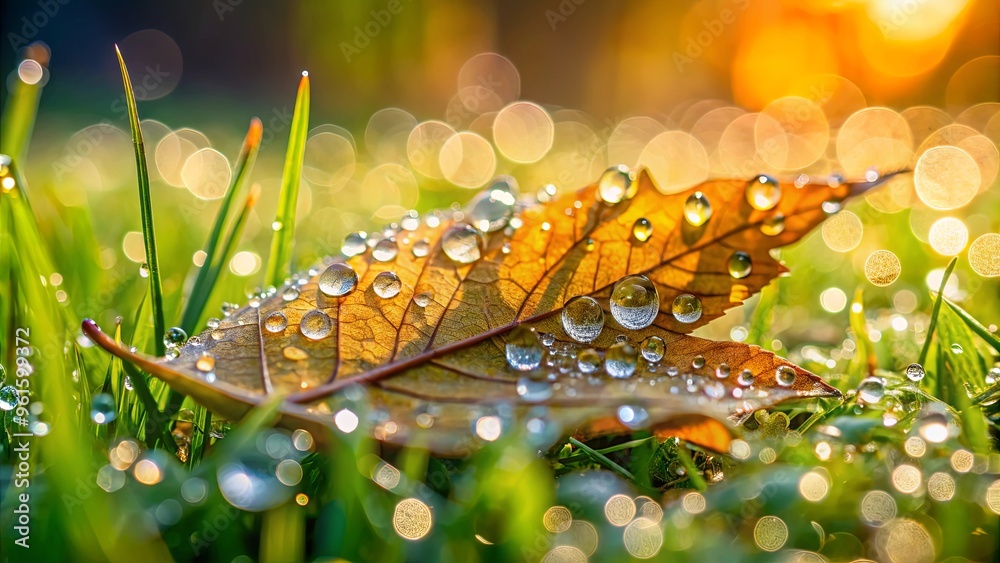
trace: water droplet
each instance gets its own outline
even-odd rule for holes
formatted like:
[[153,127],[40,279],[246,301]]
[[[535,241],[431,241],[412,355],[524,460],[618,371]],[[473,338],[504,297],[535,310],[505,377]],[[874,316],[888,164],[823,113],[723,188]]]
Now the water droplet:
[[344,255],[350,257],[362,254],[367,250],[366,232],[352,232],[345,237],[342,244],[341,250]]
[[776,370],[775,375],[777,383],[782,386],[787,387],[791,386],[794,384],[796,377],[796,373],[794,369],[787,365],[780,365]]
[[711,204],[706,196],[701,191],[696,191],[686,200],[684,208],[684,216],[686,221],[693,226],[700,226],[704,224],[711,218],[713,211]]
[[215,368],[216,362],[215,358],[211,355],[206,354],[199,357],[195,364],[196,369],[202,372],[212,372]]
[[925,371],[922,365],[918,363],[912,363],[905,369],[905,373],[907,377],[910,381],[917,382],[923,379],[925,375]]
[[283,355],[286,359],[294,361],[299,361],[308,358],[308,354],[300,348],[293,346],[286,346],[283,350]]
[[716,369],[716,376],[721,379],[729,378],[731,371],[731,369],[729,365],[725,363],[721,363]]
[[418,258],[425,257],[429,254],[430,250],[430,245],[429,240],[425,238],[414,243],[412,247],[412,254]]
[[281,311],[276,311],[271,313],[265,318],[264,323],[265,328],[268,332],[275,333],[284,331],[287,326],[287,318]]
[[643,358],[650,362],[659,362],[664,357],[665,351],[665,342],[661,337],[653,335],[648,337],[642,341],[640,348]]
[[953,343],[950,348],[951,352],[954,354],[962,354],[964,351],[963,347],[959,344],[957,343]]
[[653,235],[653,225],[647,218],[638,218],[633,225],[632,230],[633,237],[640,243],[646,242]]
[[529,371],[538,368],[541,362],[543,354],[543,349],[537,333],[534,329],[520,325],[512,330],[508,336],[505,348],[507,362],[511,368],[521,371]]
[[383,240],[379,241],[373,249],[372,254],[373,258],[380,262],[388,262],[394,260],[398,253],[398,246],[394,238],[384,238]]
[[618,342],[608,348],[605,355],[605,369],[610,376],[616,378],[628,378],[633,374],[636,368],[638,355],[634,347],[626,342]]
[[400,292],[402,285],[400,278],[394,272],[388,271],[383,271],[376,276],[372,283],[373,290],[379,297],[387,299],[394,297]]
[[867,377],[861,381],[857,389],[858,397],[866,403],[874,404],[879,402],[885,394],[885,387],[883,381],[877,377]]
[[747,184],[745,195],[747,200],[754,209],[761,210],[769,210],[774,208],[779,202],[781,198],[781,188],[779,183],[773,178],[769,176],[761,174]]
[[328,315],[319,309],[315,309],[308,312],[301,318],[299,327],[302,335],[311,340],[320,340],[328,336],[332,329],[332,321]]
[[516,383],[516,392],[522,399],[528,402],[539,402],[549,399],[553,393],[552,384],[545,380],[536,380],[526,376],[521,376]]
[[672,306],[672,312],[677,321],[684,323],[691,323],[695,322],[701,318],[703,310],[701,300],[692,294],[680,294],[674,300]]
[[467,216],[472,225],[484,233],[493,232],[503,229],[507,224],[513,212],[516,201],[516,192],[512,187],[511,182],[517,183],[511,177],[509,182],[501,177],[497,177],[491,186],[477,194],[467,206]]
[[610,301],[610,310],[615,320],[625,328],[636,330],[650,326],[655,319],[659,309],[659,298],[656,288],[649,279],[641,275],[631,275],[623,278],[616,283]]
[[461,264],[470,264],[480,259],[482,241],[479,231],[467,224],[457,224],[449,228],[442,238],[442,248],[445,254],[452,260]]
[[13,410],[19,402],[20,394],[16,387],[12,385],[7,385],[0,388],[0,409],[7,411]]
[[418,212],[415,210],[410,210],[400,219],[400,226],[403,230],[410,231],[416,230],[420,224],[420,220]]
[[995,383],[1000,380],[1000,367],[994,367],[989,370],[985,378],[986,384],[991,385]]
[[429,292],[422,292],[416,294],[413,299],[415,304],[419,307],[423,308],[428,306],[432,302],[433,294]]
[[595,248],[596,244],[593,238],[588,238],[586,241],[585,248],[587,252],[592,252]]
[[749,254],[741,251],[737,251],[732,254],[729,259],[728,266],[730,276],[736,279],[743,279],[750,275],[752,268],[752,260]]
[[769,217],[762,222],[760,229],[762,233],[768,236],[776,236],[785,231],[785,216],[781,213],[776,213],[770,217]]
[[705,358],[701,355],[697,355],[692,361],[692,368],[696,369],[700,369],[704,367],[706,362]]
[[602,367],[602,360],[598,352],[592,348],[587,348],[578,353],[577,360],[577,366],[581,373],[588,374],[594,373]]
[[319,288],[322,293],[331,297],[339,297],[347,294],[354,290],[358,282],[357,274],[351,266],[345,263],[334,263],[327,268],[320,276],[318,282]]
[[221,322],[220,319],[212,317],[212,318],[207,319],[206,323],[207,327],[211,329],[215,329],[218,328]]
[[754,375],[752,371],[748,369],[744,369],[740,374],[737,379],[737,381],[741,386],[746,387],[752,386],[755,380]]
[[184,344],[187,339],[187,335],[185,331],[178,327],[171,327],[165,333],[163,339],[164,344],[167,349],[171,349],[176,348]]
[[615,204],[627,199],[631,199],[637,191],[638,187],[634,180],[636,178],[635,173],[631,172],[627,166],[623,165],[609,167],[600,178],[598,186],[598,192],[601,200],[608,204]]
[[228,317],[234,314],[239,308],[237,304],[225,302],[221,306],[221,312],[223,313],[224,317]]
[[294,301],[299,298],[300,292],[298,288],[294,285],[290,285],[282,291],[282,300],[286,302]]
[[577,296],[568,300],[564,305],[561,315],[563,328],[568,336],[574,340],[585,343],[590,342],[598,337],[604,327],[604,313],[600,304],[590,296]]
[[110,394],[104,393],[100,393],[93,397],[91,403],[90,417],[93,422],[100,425],[106,424],[112,422],[116,417],[116,406],[114,398]]
[[541,333],[540,338],[541,341],[544,346],[549,347],[553,346],[555,342],[555,336],[550,333]]
[[842,206],[841,201],[829,200],[825,201],[821,204],[821,208],[824,213],[828,215],[832,215],[837,213],[841,210]]

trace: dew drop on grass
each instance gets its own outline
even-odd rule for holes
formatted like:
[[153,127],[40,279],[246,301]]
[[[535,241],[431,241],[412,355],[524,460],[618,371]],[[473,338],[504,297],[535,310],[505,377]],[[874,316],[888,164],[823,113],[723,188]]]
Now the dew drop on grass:
[[677,321],[688,324],[695,322],[701,318],[703,310],[701,300],[692,294],[680,294],[674,300],[672,306],[672,312]]
[[728,268],[730,276],[735,279],[743,279],[750,275],[752,268],[752,261],[751,257],[747,252],[737,251],[730,256],[728,263]]
[[420,258],[425,257],[429,254],[430,250],[430,244],[427,238],[418,241],[414,243],[411,250],[414,257]]
[[449,228],[442,238],[442,249],[448,258],[460,264],[470,264],[480,259],[482,241],[479,231],[467,224],[457,224]]
[[954,354],[959,355],[957,354],[962,354],[964,351],[963,347],[959,344],[957,343],[953,343],[950,348],[951,352]]
[[789,387],[794,384],[796,377],[796,373],[794,369],[787,365],[782,365],[776,368],[775,375],[776,380],[779,385],[785,387]]
[[358,281],[357,274],[351,266],[345,263],[336,263],[329,266],[320,276],[318,282],[320,291],[325,295],[332,297],[339,297],[348,294],[356,288]]
[[214,370],[216,365],[216,361],[214,356],[208,354],[204,354],[198,358],[195,363],[196,369],[201,372],[210,372]]
[[178,327],[170,327],[165,333],[163,339],[164,344],[167,349],[174,349],[180,347],[187,339],[187,335],[185,331]]
[[664,341],[660,336],[652,335],[643,340],[640,346],[640,351],[644,359],[650,362],[660,362],[664,356],[666,347]]
[[577,360],[577,366],[580,371],[585,374],[591,374],[596,372],[602,368],[602,359],[598,352],[592,348],[587,348],[578,353]]
[[389,262],[395,259],[398,254],[399,248],[394,238],[384,238],[376,244],[372,251],[373,258],[380,262]]
[[300,292],[298,288],[294,285],[290,285],[282,291],[282,300],[286,302],[291,302],[296,300],[300,297]]
[[376,276],[372,283],[373,291],[380,297],[386,299],[394,297],[400,292],[402,285],[400,278],[394,272],[388,271],[383,271]]
[[615,284],[610,301],[610,310],[615,320],[625,328],[636,330],[650,326],[655,319],[659,309],[659,298],[656,288],[647,277],[640,275],[631,275],[623,278]]
[[332,327],[332,322],[329,316],[321,310],[315,309],[308,312],[301,318],[299,327],[302,335],[311,340],[320,340],[326,337],[331,333]]
[[991,385],[995,383],[1000,380],[1000,367],[994,367],[989,370],[986,376],[985,380],[986,384]]
[[285,330],[288,324],[286,316],[281,311],[276,311],[269,314],[264,320],[264,326],[267,331],[271,333],[277,333]]
[[20,394],[16,387],[12,385],[7,385],[0,388],[0,409],[7,411],[11,411],[17,406],[20,396]]
[[634,222],[632,229],[632,235],[638,242],[643,243],[650,239],[653,233],[653,225],[647,218],[639,218]]
[[775,213],[775,214],[765,219],[762,223],[760,229],[762,233],[768,236],[776,236],[785,231],[785,216],[781,213]]
[[600,178],[598,186],[598,192],[602,201],[610,205],[616,204],[626,199],[631,199],[635,194],[638,187],[635,181],[635,175],[626,165],[617,165],[609,168],[604,172]]
[[530,371],[538,368],[541,362],[544,351],[537,333],[534,329],[525,326],[519,325],[510,332],[505,347],[506,360],[510,367],[519,371]]
[[346,256],[351,257],[362,254],[367,250],[366,232],[352,232],[344,238],[341,248],[342,253]]
[[885,391],[885,386],[882,380],[877,377],[868,377],[861,381],[857,389],[858,397],[866,403],[873,404],[880,402],[884,395]]
[[114,398],[110,395],[106,393],[101,393],[94,396],[91,402],[90,417],[93,422],[100,425],[112,422],[116,417],[116,406]]
[[604,326],[604,313],[600,304],[590,296],[575,296],[565,303],[561,314],[562,326],[569,337],[576,341],[584,343],[591,342],[599,336]]
[[540,402],[549,399],[553,393],[552,384],[545,380],[532,379],[531,377],[523,376],[518,379],[516,386],[516,392],[524,401],[531,402]]
[[711,204],[707,197],[701,191],[696,191],[686,200],[684,208],[684,216],[686,221],[693,226],[697,227],[703,225],[711,218],[713,211]]
[[905,370],[905,374],[909,380],[914,382],[918,382],[923,379],[925,375],[925,371],[922,365],[918,363],[911,363]]
[[633,374],[636,368],[638,355],[634,347],[626,342],[617,342],[608,348],[605,355],[605,369],[610,376],[616,378],[628,378]]
[[772,209],[780,202],[781,196],[781,188],[779,183],[773,178],[767,175],[761,174],[747,184],[745,194],[747,200],[754,209],[761,210],[768,210]]

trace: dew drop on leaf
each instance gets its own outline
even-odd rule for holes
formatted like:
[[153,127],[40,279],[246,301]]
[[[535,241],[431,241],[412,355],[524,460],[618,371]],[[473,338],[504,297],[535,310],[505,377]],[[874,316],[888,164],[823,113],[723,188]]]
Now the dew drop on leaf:
[[716,369],[716,376],[721,379],[729,378],[731,371],[731,369],[729,365],[725,363],[721,363]]
[[577,366],[580,371],[585,374],[591,374],[596,372],[602,368],[602,359],[598,352],[592,348],[587,348],[578,353],[577,360]]
[[860,382],[857,390],[859,398],[866,403],[873,404],[880,402],[885,392],[885,386],[882,380],[877,377],[868,377]]
[[299,327],[302,335],[311,340],[320,340],[328,336],[332,329],[332,322],[329,316],[319,309],[315,309],[308,312],[301,318]]
[[398,254],[399,248],[394,238],[384,238],[376,244],[372,251],[373,258],[380,262],[389,262],[395,259]]
[[659,308],[659,300],[658,293],[655,287],[647,277],[640,275],[631,275],[623,278],[615,284],[610,301],[610,310],[615,320],[625,328],[636,330],[650,326],[655,319]]
[[110,394],[104,393],[99,393],[93,397],[91,402],[90,417],[93,422],[100,425],[112,422],[116,417],[116,407],[115,400]]
[[794,384],[796,377],[796,373],[794,369],[787,365],[782,365],[776,368],[775,375],[776,380],[779,385],[786,387],[792,386]]
[[402,287],[402,283],[398,275],[390,271],[383,271],[376,276],[372,283],[373,290],[379,297],[387,299],[396,296],[400,291]]
[[218,328],[221,322],[218,318],[213,317],[208,319],[207,319],[206,323],[207,327],[211,329],[215,329]]
[[282,290],[282,300],[286,302],[290,302],[294,301],[298,299],[300,295],[299,289],[295,285],[291,285]]
[[214,356],[208,354],[204,354],[198,358],[195,363],[196,369],[201,372],[210,372],[214,370],[216,365],[216,361]]
[[419,307],[423,308],[428,306],[432,300],[433,296],[431,292],[422,292],[415,294],[413,299],[415,304]]
[[750,275],[752,268],[752,261],[751,257],[747,252],[737,251],[730,256],[728,263],[729,274],[735,279],[743,279]]
[[753,372],[748,369],[744,369],[740,374],[737,379],[737,381],[741,386],[746,387],[753,385],[755,379]]
[[696,369],[700,369],[704,367],[706,362],[705,358],[701,355],[697,355],[692,361],[692,368]]
[[635,175],[626,165],[617,165],[609,168],[604,172],[600,178],[598,186],[598,192],[602,201],[609,205],[618,203],[626,199],[631,199],[636,194],[638,186],[635,182]]
[[647,218],[639,218],[634,222],[632,229],[632,235],[640,243],[646,242],[653,235],[653,225]]
[[567,335],[575,341],[586,343],[595,340],[600,334],[604,325],[604,313],[600,304],[590,296],[576,296],[565,302],[561,315],[562,325]]
[[357,274],[351,266],[345,263],[336,263],[329,266],[319,277],[318,284],[320,291],[324,294],[331,297],[339,297],[348,294],[356,288],[358,281]]
[[502,176],[495,179],[489,187],[476,195],[467,207],[467,217],[472,225],[484,233],[494,232],[503,229],[507,224],[513,212],[516,201],[516,182],[512,177]]
[[20,394],[16,387],[12,385],[7,385],[0,388],[0,409],[7,411],[11,411],[17,406],[20,396]]
[[747,200],[754,209],[761,210],[768,210],[772,209],[780,202],[781,196],[781,188],[779,183],[773,178],[767,175],[761,174],[747,184],[745,194]]
[[605,355],[605,370],[611,377],[618,378],[628,378],[633,374],[636,368],[638,355],[634,347],[626,342],[617,342],[608,348]]
[[274,311],[267,316],[264,320],[264,326],[267,331],[271,333],[277,333],[285,330],[288,324],[286,315],[279,311]]
[[587,238],[585,248],[587,252],[590,252],[594,250],[596,245],[595,240],[591,238]]
[[429,254],[430,250],[430,245],[429,241],[425,238],[418,241],[414,243],[411,250],[414,257],[420,258],[425,257]]
[[449,228],[442,238],[442,248],[447,257],[460,264],[469,264],[481,259],[481,238],[479,232],[469,224],[457,224]]
[[164,344],[167,349],[174,349],[184,344],[187,339],[187,335],[185,331],[178,327],[170,327],[165,333],[163,339]]
[[367,250],[366,232],[352,232],[345,237],[342,243],[341,250],[344,255],[350,257],[362,254]]
[[420,220],[418,212],[415,210],[410,210],[400,219],[400,226],[403,230],[410,231],[416,230],[420,224]]
[[918,363],[911,363],[905,370],[905,374],[909,380],[914,382],[918,382],[923,379],[925,375],[925,371],[922,365]]
[[516,392],[522,399],[528,402],[540,402],[549,399],[553,394],[552,384],[545,380],[539,380],[526,376],[521,376],[516,383]]
[[530,371],[538,368],[541,362],[543,354],[543,349],[537,332],[533,329],[523,325],[519,325],[510,332],[505,347],[506,360],[509,366],[518,371]]
[[775,213],[775,214],[765,219],[761,224],[760,229],[762,233],[768,236],[776,236],[781,234],[785,229],[785,216],[781,213]]
[[644,359],[650,362],[659,362],[664,356],[666,348],[665,342],[660,336],[652,335],[643,340],[640,346],[640,351]]
[[699,298],[690,294],[680,294],[674,300],[672,306],[672,312],[677,321],[684,323],[693,323],[700,319],[703,311],[702,304]]
[[684,216],[686,221],[693,226],[700,226],[706,223],[712,216],[713,210],[710,202],[706,196],[700,191],[696,191],[686,200],[684,208]]

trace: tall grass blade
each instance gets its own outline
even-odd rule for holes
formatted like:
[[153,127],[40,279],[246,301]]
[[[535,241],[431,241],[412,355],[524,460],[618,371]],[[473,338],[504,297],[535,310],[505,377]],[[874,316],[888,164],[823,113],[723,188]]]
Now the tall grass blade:
[[928,355],[941,308],[944,292],[947,282],[957,263],[957,257],[954,257],[949,263],[943,275],[938,292],[938,296],[934,303],[931,317],[925,341],[922,348],[918,361],[919,365],[924,365]]
[[943,301],[966,325],[971,330],[981,338],[991,347],[997,352],[1000,352],[1000,339],[966,311],[945,297]]
[[292,272],[292,252],[296,207],[301,176],[308,127],[310,99],[308,73],[303,73],[298,90],[286,154],[277,214],[272,226],[274,233],[266,273],[265,284],[279,287]]
[[154,329],[154,349],[156,355],[163,356],[165,352],[163,338],[165,331],[162,290],[156,249],[149,181],[143,141],[134,93],[125,63],[116,44],[115,49],[121,72],[124,86],[128,115],[135,151],[138,186],[143,235]]
[[216,216],[214,224],[204,248],[206,256],[203,266],[199,270],[183,312],[180,326],[189,334],[193,334],[217,280],[209,275],[217,261],[224,263],[229,257],[225,255],[217,255],[219,245],[222,241],[222,231],[229,217],[230,208],[236,196],[241,190],[253,167],[261,142],[263,130],[260,120],[253,117],[234,168],[233,177]]
[[25,48],[24,61],[32,61],[37,64],[42,73],[39,81],[32,84],[21,79],[17,72],[10,82],[11,88],[3,114],[2,127],[0,127],[0,150],[20,163],[24,160],[36,118],[38,105],[50,55],[48,48],[43,43],[33,43]]

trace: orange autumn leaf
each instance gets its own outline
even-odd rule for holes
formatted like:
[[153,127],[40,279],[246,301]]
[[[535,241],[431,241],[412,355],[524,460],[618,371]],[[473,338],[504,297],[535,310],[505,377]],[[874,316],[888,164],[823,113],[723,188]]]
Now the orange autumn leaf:
[[[849,196],[874,187],[872,183],[797,186],[750,180],[712,180],[684,193],[662,194],[646,171],[640,171],[626,190],[602,192],[599,184],[519,209],[516,228],[473,209],[469,215],[487,234],[456,218],[441,215],[397,230],[394,237],[349,258],[337,257],[225,318],[218,326],[190,339],[173,359],[154,359],[115,345],[89,320],[83,326],[89,336],[109,351],[133,363],[227,418],[237,418],[272,394],[284,395],[283,424],[293,427],[335,426],[351,432],[357,424],[383,442],[421,444],[443,455],[458,455],[511,432],[545,449],[569,433],[586,436],[650,427],[660,435],[672,428],[704,446],[719,448],[724,426],[705,419],[738,421],[754,411],[787,400],[840,395],[814,375],[752,345],[704,340],[687,334],[738,305],[785,270],[769,251],[800,239]],[[577,296],[590,297],[567,308],[566,303]]]

